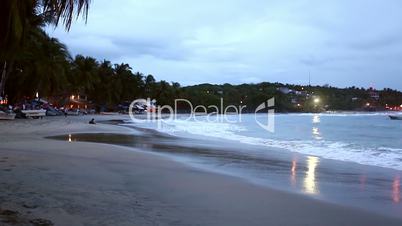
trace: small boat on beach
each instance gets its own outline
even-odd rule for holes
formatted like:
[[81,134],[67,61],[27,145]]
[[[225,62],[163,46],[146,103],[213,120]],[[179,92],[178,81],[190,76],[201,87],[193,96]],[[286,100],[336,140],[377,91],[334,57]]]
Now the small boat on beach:
[[2,111],[0,111],[0,120],[14,120],[16,116],[16,114],[14,113],[9,113]]
[[117,112],[100,112],[101,115],[118,115],[121,113]]
[[389,115],[389,118],[392,120],[402,120],[402,115]]
[[39,117],[41,118],[45,116],[46,116],[46,110],[42,109],[38,110],[24,110],[20,111],[26,116],[24,117],[31,118],[39,118]]

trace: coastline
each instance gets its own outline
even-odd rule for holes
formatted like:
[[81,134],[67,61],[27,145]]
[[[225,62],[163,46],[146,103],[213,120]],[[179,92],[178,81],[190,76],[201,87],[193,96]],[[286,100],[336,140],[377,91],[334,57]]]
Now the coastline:
[[[48,219],[56,225],[265,225],[269,224],[278,225],[400,225],[402,220],[375,214],[361,210],[323,202],[300,195],[259,186],[238,178],[204,171],[172,160],[157,154],[147,153],[138,148],[96,143],[78,142],[71,143],[43,138],[48,136],[78,133],[106,133],[133,134],[132,130],[125,127],[104,124],[88,125],[89,117],[58,117],[39,120],[21,120],[13,122],[0,122],[0,143],[0,180],[2,184],[0,188],[0,220],[9,220],[10,216],[4,216],[4,210],[19,211],[14,216],[16,221],[21,225],[33,219]],[[95,120],[119,119],[123,116],[95,116]]]

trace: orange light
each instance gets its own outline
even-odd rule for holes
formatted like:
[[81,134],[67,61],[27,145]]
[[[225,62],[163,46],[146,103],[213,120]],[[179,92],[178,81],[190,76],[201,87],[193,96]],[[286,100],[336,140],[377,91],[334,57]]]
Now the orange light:
[[393,189],[392,196],[394,204],[395,203],[399,203],[401,198],[400,187],[400,177],[398,176],[397,175],[394,179],[392,187]]
[[365,190],[366,181],[366,177],[367,176],[364,175],[360,176],[360,186],[361,190]]

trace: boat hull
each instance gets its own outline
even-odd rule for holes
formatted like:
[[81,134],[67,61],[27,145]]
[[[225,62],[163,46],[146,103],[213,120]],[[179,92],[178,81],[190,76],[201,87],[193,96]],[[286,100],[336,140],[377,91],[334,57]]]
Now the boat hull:
[[14,120],[16,116],[16,114],[12,113],[5,113],[1,112],[0,115],[0,120]]
[[21,112],[26,116],[24,117],[33,118],[37,118],[46,116],[46,110],[22,110]]
[[402,116],[389,115],[389,118],[392,120],[402,120]]

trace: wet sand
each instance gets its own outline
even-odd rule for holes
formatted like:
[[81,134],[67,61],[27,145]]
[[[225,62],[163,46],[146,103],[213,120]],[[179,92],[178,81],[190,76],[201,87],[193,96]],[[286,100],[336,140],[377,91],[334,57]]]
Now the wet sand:
[[[48,136],[75,133],[112,133],[127,134],[133,132],[128,128],[104,124],[88,125],[89,117],[70,117],[66,118],[49,118],[41,120],[20,120],[12,122],[0,122],[0,221],[0,225],[33,225],[41,223],[59,225],[402,225],[402,220],[382,216],[359,210],[322,202],[300,195],[279,191],[256,185],[237,178],[208,172],[181,164],[163,156],[142,151],[140,147],[126,147],[107,144],[59,141],[43,138]],[[116,119],[120,116],[99,116],[96,120]],[[157,138],[149,138],[149,146]]]

